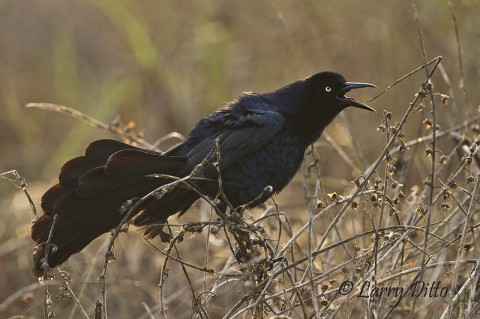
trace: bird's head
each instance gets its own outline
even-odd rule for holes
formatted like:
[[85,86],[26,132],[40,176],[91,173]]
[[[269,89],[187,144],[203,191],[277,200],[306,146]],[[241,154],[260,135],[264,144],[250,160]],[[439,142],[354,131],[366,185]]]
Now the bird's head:
[[350,106],[364,109],[375,112],[375,110],[367,105],[346,95],[350,90],[360,88],[376,87],[375,85],[367,83],[353,82],[347,82],[343,76],[337,73],[331,72],[320,72],[304,79],[292,83],[271,93],[262,94],[262,97],[268,99],[286,119],[289,126],[308,144],[313,143],[321,134],[325,128],[341,111]]
[[348,92],[353,89],[360,88],[377,87],[375,85],[367,83],[353,82],[347,82],[343,76],[337,73],[331,72],[322,72],[291,84],[271,94],[270,97],[275,99],[277,105],[281,105],[281,110],[294,130],[307,144],[312,143],[319,137],[325,128],[341,111],[350,106],[364,109],[375,112],[374,109],[359,101],[345,95]]
[[343,76],[337,73],[331,72],[320,72],[304,80],[311,85],[310,90],[313,94],[314,105],[319,107],[334,108],[330,111],[337,113],[349,106],[357,107],[360,108],[375,112],[374,109],[363,103],[350,97],[345,96],[346,93],[353,89],[362,88],[376,87],[375,85],[367,83],[355,82],[347,82]]

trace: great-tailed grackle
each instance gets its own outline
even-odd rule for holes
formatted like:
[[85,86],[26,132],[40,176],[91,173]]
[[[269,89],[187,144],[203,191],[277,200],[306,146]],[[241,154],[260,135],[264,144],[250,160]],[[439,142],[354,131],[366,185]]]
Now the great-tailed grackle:
[[[217,147],[221,155],[219,168],[208,162],[201,166],[200,178],[191,183],[203,194],[213,197],[218,193],[218,168],[220,171],[223,192],[233,208],[247,203],[251,207],[260,204],[285,187],[293,177],[301,165],[306,148],[318,139],[325,128],[341,110],[349,106],[374,111],[370,107],[344,94],[353,89],[375,86],[367,83],[346,82],[342,75],[331,72],[321,72],[305,79],[294,82],[273,92],[260,94],[246,93],[224,107],[199,121],[183,143],[162,154],[142,149],[113,140],[99,140],[91,143],[87,148],[84,155],[70,160],[62,166],[58,184],[50,188],[42,197],[42,208],[45,214],[32,225],[32,238],[37,244],[33,256],[34,263],[33,272],[36,276],[42,276],[46,244],[54,216],[58,214],[50,242],[55,249],[49,250],[48,265],[54,267],[64,262],[73,254],[79,252],[95,238],[117,226],[123,218],[120,208],[127,200],[140,197],[155,189],[172,181],[168,178],[153,178],[151,174],[159,174],[186,177]],[[165,222],[168,217],[176,213],[184,213],[199,197],[198,193],[180,184],[159,199],[147,201],[130,221],[137,226],[146,226]],[[270,185],[272,193],[262,191]]]

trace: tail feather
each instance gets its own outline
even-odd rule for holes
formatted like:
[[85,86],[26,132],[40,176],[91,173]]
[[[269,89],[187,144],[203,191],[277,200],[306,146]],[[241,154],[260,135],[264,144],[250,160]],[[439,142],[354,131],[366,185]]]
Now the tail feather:
[[93,162],[89,162],[85,156],[80,156],[82,157],[77,157],[72,159],[68,161],[62,166],[61,171],[59,175],[59,184],[65,187],[74,188],[77,184],[78,179],[86,172],[92,169],[101,165],[101,163]]
[[133,146],[113,140],[103,139],[102,140],[98,140],[91,143],[87,146],[84,156],[74,158],[68,161],[62,166],[59,178],[60,184],[65,187],[75,187],[79,178],[90,170],[104,165],[112,154],[122,150],[142,150]]
[[113,154],[119,151],[131,149],[132,150],[143,150],[137,147],[114,140],[106,139],[100,139],[102,140],[97,140],[90,143],[87,147],[85,151],[85,156],[89,161],[94,162],[105,164],[109,157]]
[[115,178],[138,175],[143,175],[159,173],[164,174],[174,174],[178,169],[179,165],[184,164],[187,160],[184,158],[162,155],[148,152],[143,150],[123,150],[113,154],[106,163],[104,169],[104,174],[109,177]]
[[49,189],[45,192],[41,199],[41,207],[45,214],[51,216],[53,215],[55,205],[61,198],[71,192],[73,190],[63,186],[60,184],[56,184]]
[[[85,174],[79,179],[78,186],[75,191],[75,194],[82,199],[94,198],[106,193],[114,193],[123,188],[133,185],[137,186],[137,183],[143,189],[141,182],[148,180],[144,175],[134,176],[126,178],[111,179],[104,174],[104,167],[98,167]],[[128,189],[127,191],[132,191],[132,189]]]
[[[184,188],[181,186],[173,192],[167,193],[159,200],[151,202],[142,209],[133,219],[133,224],[137,226],[144,226],[156,223],[162,223],[166,221],[165,216],[170,216],[178,212],[182,214],[198,199],[198,195],[191,190]],[[155,213],[161,211],[162,214]]]
[[[38,218],[35,222],[34,227],[32,227],[31,234],[31,238],[36,242],[40,242],[45,235],[44,236],[45,231],[49,230],[50,229],[53,217],[49,215],[45,214]],[[47,236],[48,238],[48,233]]]
[[[71,255],[80,251],[92,241],[99,236],[109,231],[117,226],[124,217],[120,212],[120,208],[125,200],[112,193],[107,197],[104,196],[100,202],[97,197],[85,200],[77,197],[73,192],[62,199],[64,210],[58,213],[56,223],[52,233],[51,244],[55,246],[55,250],[50,251],[48,261],[49,267],[54,267],[66,261]],[[44,275],[42,266],[45,253],[45,243],[48,239],[54,216],[43,215],[35,224],[32,230],[32,237],[39,245],[34,254],[34,265],[33,272],[38,276]]]
[[[183,158],[165,156],[158,153],[146,151],[113,140],[99,140],[89,145],[84,156],[70,160],[62,168],[58,184],[49,189],[42,198],[42,208],[45,214],[32,225],[32,239],[38,244],[33,256],[34,262],[33,273],[37,276],[44,275],[42,266],[45,253],[45,244],[48,239],[54,216],[57,214],[55,227],[52,232],[51,244],[56,248],[49,253],[48,263],[51,268],[64,262],[73,254],[80,251],[94,239],[116,227],[124,217],[120,211],[121,206],[129,199],[143,196],[154,189],[171,181],[167,179],[146,177],[150,174],[162,174],[175,175],[187,161]],[[159,201],[151,201],[146,204],[141,215],[148,211],[148,216],[156,217],[143,219],[141,225],[154,220],[159,222],[180,211],[185,211],[199,197],[194,193],[179,189],[179,193],[189,195],[185,197],[169,195],[177,192],[169,193]]]

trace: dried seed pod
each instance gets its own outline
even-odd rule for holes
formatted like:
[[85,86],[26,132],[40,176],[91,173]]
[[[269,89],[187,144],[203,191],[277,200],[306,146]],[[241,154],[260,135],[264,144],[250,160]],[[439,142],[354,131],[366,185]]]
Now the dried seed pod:
[[439,160],[440,163],[444,165],[446,165],[447,161],[447,156],[445,155],[441,155],[440,159]]
[[448,101],[449,103],[450,96],[449,96],[445,94],[441,94],[441,101],[444,107],[447,107],[448,105]]
[[423,122],[423,123],[427,128],[431,128],[433,126],[432,121],[430,118],[426,118]]
[[351,208],[355,211],[356,211],[358,207],[358,203],[354,201],[351,203]]
[[467,184],[470,184],[475,182],[475,177],[473,175],[469,175],[467,178]]

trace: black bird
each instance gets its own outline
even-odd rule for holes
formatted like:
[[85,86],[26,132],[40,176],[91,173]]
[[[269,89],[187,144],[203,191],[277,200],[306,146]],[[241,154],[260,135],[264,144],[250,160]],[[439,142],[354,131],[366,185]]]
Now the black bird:
[[[322,72],[290,84],[273,92],[260,94],[246,93],[224,107],[199,121],[190,133],[186,141],[164,153],[159,153],[139,148],[113,140],[100,140],[92,142],[87,148],[84,155],[70,160],[63,165],[59,177],[59,183],[52,187],[43,195],[41,204],[44,214],[32,226],[32,239],[37,243],[33,255],[33,272],[35,276],[42,277],[46,243],[51,228],[54,215],[58,214],[50,243],[56,247],[49,252],[48,265],[54,267],[66,261],[71,255],[80,251],[94,239],[116,227],[123,218],[120,208],[127,200],[141,197],[172,180],[167,178],[153,178],[152,173],[185,177],[201,163],[205,163],[197,174],[202,176],[192,183],[203,194],[213,197],[218,193],[218,170],[207,160],[214,150],[221,152],[220,169],[223,193],[234,208],[248,203],[249,207],[259,205],[286,186],[300,167],[307,147],[318,139],[327,125],[346,107],[351,106],[373,111],[371,107],[344,95],[352,89],[376,86],[366,83],[347,82],[342,75],[331,72]],[[199,198],[199,194],[180,184],[159,199],[148,201],[130,221],[137,226],[146,226],[166,222],[167,218],[176,213],[183,214]],[[159,233],[151,232],[147,226],[146,236],[154,236]],[[271,192],[264,191],[269,185]],[[218,149],[214,146],[218,139]]]

